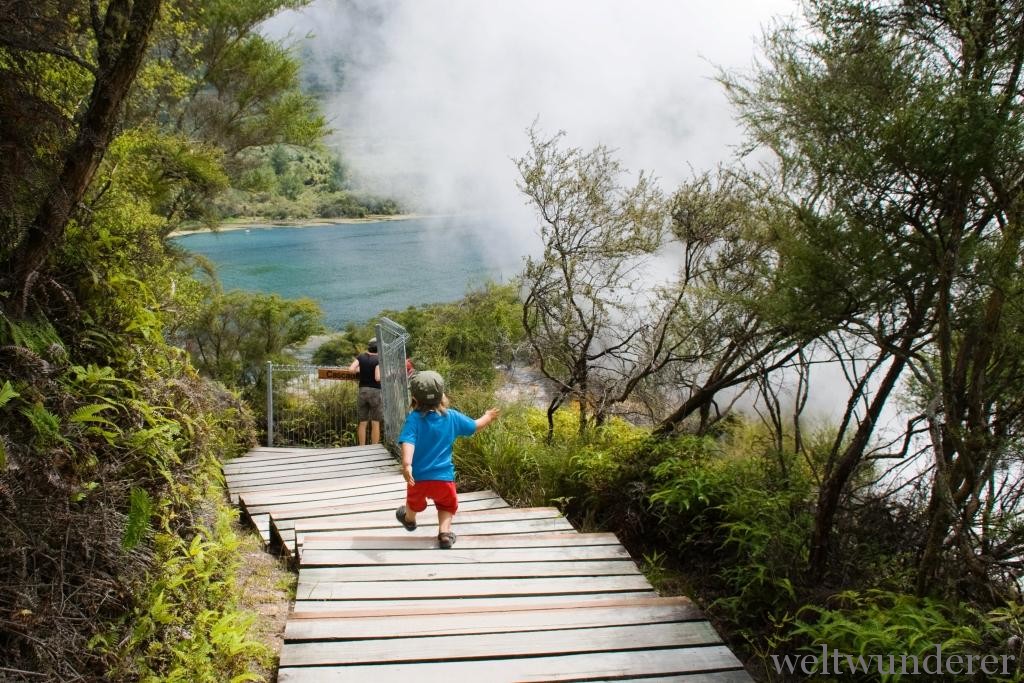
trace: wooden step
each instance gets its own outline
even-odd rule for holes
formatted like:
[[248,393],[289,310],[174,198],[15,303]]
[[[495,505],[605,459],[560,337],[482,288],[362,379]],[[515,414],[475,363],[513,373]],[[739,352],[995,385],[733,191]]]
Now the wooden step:
[[493,658],[470,661],[332,666],[284,667],[279,668],[278,683],[324,683],[340,681],[372,681],[376,683],[399,683],[413,679],[418,683],[449,683],[453,680],[472,681],[476,683],[506,683],[510,681],[570,681],[627,680],[631,677],[639,677],[645,680],[671,680],[686,683],[751,683],[752,679],[742,669],[738,660],[724,645],[705,647],[669,648],[623,652],[600,652],[505,659]]
[[628,576],[556,577],[526,577],[511,581],[499,579],[438,580],[398,582],[327,582],[305,581],[301,572],[295,598],[306,600],[318,599],[355,600],[427,598],[495,597],[525,595],[570,595],[578,593],[608,593],[651,590],[651,586],[642,575]]
[[364,639],[345,641],[285,642],[280,655],[280,667],[367,664],[438,661],[449,662],[464,659],[526,657],[584,652],[589,653],[643,649],[719,645],[722,641],[707,621],[604,626],[578,629],[545,630],[542,635],[534,631],[428,636],[417,638],[415,642],[402,638]]
[[[459,535],[456,546],[458,550],[485,548],[532,548],[574,546],[608,545],[619,546],[619,541],[614,534],[606,533],[555,532],[551,533],[498,535]],[[435,538],[411,534],[396,537],[386,536],[363,535],[356,533],[323,533],[306,533],[303,545],[306,550],[428,550],[437,548]]]

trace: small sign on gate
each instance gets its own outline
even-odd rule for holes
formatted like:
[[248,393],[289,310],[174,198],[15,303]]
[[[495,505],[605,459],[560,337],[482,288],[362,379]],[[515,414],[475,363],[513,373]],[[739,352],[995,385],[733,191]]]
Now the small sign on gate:
[[317,377],[321,380],[358,380],[359,376],[357,371],[352,371],[346,368],[329,368],[321,367],[317,369]]

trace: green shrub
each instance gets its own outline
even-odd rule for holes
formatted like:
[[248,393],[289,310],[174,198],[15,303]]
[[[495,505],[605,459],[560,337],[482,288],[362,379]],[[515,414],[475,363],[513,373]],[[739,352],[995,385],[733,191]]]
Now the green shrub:
[[328,386],[301,392],[280,391],[275,398],[278,416],[275,426],[275,443],[309,447],[337,447],[355,444],[355,432],[358,422],[355,409],[356,397],[356,385],[350,382],[334,382]]
[[109,673],[111,678],[147,681],[174,681],[211,683],[262,680],[251,672],[255,665],[267,666],[272,658],[269,649],[249,635],[257,615],[242,612],[237,608],[238,589],[234,577],[242,558],[238,552],[240,541],[232,527],[236,512],[224,504],[222,491],[216,490],[206,503],[214,507],[215,520],[212,528],[200,527],[188,543],[176,534],[160,533],[155,540],[156,554],[153,573],[142,582],[141,593],[136,606],[125,624],[128,634],[125,639],[118,636],[120,629],[93,639],[91,648],[102,647],[118,656]]
[[[804,606],[790,635],[791,643],[804,643],[800,651],[820,655],[824,644],[828,649],[855,656],[884,655],[883,672],[880,677],[876,663],[871,674],[843,672],[843,676],[816,674],[815,680],[849,680],[894,682],[918,679],[913,674],[903,675],[901,655],[916,656],[920,662],[941,644],[943,655],[1012,655],[1019,658],[1019,649],[1007,650],[1007,641],[999,637],[1008,617],[1021,611],[1009,607],[986,616],[965,605],[956,605],[899,593],[872,590],[864,592],[843,592],[833,597],[830,607]],[[973,675],[929,675],[929,681],[959,681],[982,680]],[[1015,665],[1010,677],[984,676],[985,681],[1020,681]],[[887,655],[894,655],[896,665],[891,672]],[[1019,622],[1014,618],[1017,634],[1019,640]]]
[[[469,439],[457,440],[455,450],[455,465],[460,487],[468,489],[492,489],[498,491],[511,505],[530,506],[551,505],[561,492],[559,482],[568,474],[569,460],[567,451],[549,447],[540,441],[525,428],[526,418],[534,409],[518,404],[503,407],[502,417],[482,432]],[[484,395],[468,395],[464,393],[455,397],[455,406],[475,418],[489,402]]]
[[[670,549],[683,567],[708,577],[705,587],[715,610],[752,643],[758,639],[770,615],[784,613],[796,599],[796,584],[807,561],[807,544],[813,519],[809,504],[813,491],[807,468],[790,455],[760,452],[753,446],[757,431],[740,422],[729,426],[719,439],[684,437],[676,441],[679,453],[651,469],[655,484],[649,500],[660,522],[657,527],[663,546]],[[784,468],[788,476],[779,476]]]

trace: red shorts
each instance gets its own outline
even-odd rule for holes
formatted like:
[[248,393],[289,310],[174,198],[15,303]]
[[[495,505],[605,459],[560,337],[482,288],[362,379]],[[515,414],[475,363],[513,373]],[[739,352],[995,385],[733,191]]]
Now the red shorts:
[[433,499],[436,509],[454,514],[458,508],[457,493],[455,483],[451,481],[425,480],[420,480],[413,486],[407,486],[407,496],[406,505],[411,511],[422,512],[427,506],[427,498]]

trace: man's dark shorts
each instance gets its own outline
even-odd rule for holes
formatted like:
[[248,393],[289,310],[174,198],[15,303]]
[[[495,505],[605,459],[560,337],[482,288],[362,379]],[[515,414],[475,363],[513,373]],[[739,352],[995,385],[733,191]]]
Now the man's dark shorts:
[[360,422],[369,421],[375,421],[379,422],[383,420],[381,390],[373,387],[360,387],[358,392],[356,404],[357,414],[357,418]]

